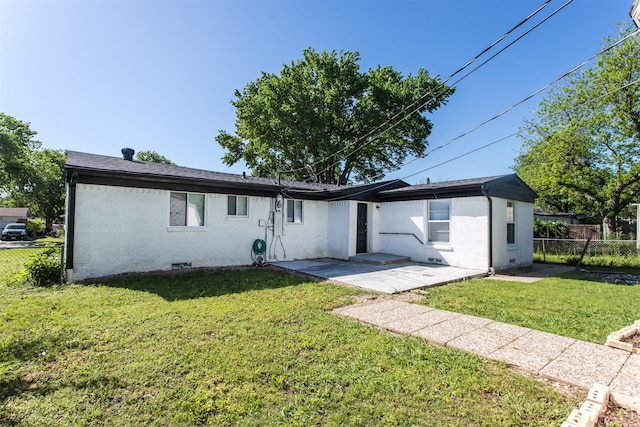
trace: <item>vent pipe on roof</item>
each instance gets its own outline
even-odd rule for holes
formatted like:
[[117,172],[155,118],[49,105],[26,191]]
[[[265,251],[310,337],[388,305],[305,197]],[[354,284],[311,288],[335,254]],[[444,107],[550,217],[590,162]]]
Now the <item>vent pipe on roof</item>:
[[125,147],[121,151],[124,160],[133,161],[133,157],[135,153],[135,151],[134,149]]

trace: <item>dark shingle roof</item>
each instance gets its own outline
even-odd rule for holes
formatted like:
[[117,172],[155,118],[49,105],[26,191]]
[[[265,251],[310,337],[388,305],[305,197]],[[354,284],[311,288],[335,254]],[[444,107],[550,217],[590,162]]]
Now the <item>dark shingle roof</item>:
[[529,187],[515,174],[457,180],[415,185],[402,188],[379,192],[379,197],[381,201],[443,198],[477,196],[487,195],[523,201],[532,202],[537,196],[535,192]]
[[126,160],[122,158],[72,151],[68,151],[65,167],[68,173],[78,172],[80,182],[121,186],[173,189],[183,191],[236,192],[240,194],[271,195],[278,193],[285,193],[287,197],[331,200],[335,199],[372,200],[380,189],[390,189],[409,185],[399,180],[379,183],[341,186],[337,185],[284,180],[210,171],[179,166],[133,160]]
[[342,188],[336,185],[282,180],[280,184],[275,178],[265,178],[249,176],[244,177],[238,174],[224,173],[178,166],[134,160],[130,161],[122,158],[72,151],[67,151],[67,159],[65,165],[66,169],[111,173],[136,176],[171,178],[233,184],[257,184],[271,187],[276,186],[283,186],[302,190],[321,191],[326,190],[330,191]]
[[184,191],[206,191],[237,192],[241,194],[272,195],[279,193],[286,193],[287,197],[332,200],[359,200],[392,201],[460,197],[487,195],[532,202],[536,196],[535,192],[514,174],[416,185],[411,186],[403,181],[397,180],[367,184],[341,186],[328,184],[289,181],[210,171],[179,166],[124,159],[123,158],[71,151],[67,151],[66,169],[68,173],[77,173],[80,178],[80,182],[110,185],[120,185],[134,187],[161,188]]

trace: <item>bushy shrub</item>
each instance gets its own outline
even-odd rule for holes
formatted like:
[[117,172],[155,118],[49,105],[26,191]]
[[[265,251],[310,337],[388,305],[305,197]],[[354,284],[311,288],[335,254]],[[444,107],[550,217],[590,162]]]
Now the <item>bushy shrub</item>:
[[60,253],[58,248],[48,248],[40,253],[30,258],[25,265],[27,276],[27,282],[35,286],[49,286],[60,283],[61,272],[60,259]]
[[27,221],[27,230],[31,233],[35,233],[36,235],[40,235],[44,234],[46,227],[45,221],[41,219],[36,218],[32,219],[30,217]]

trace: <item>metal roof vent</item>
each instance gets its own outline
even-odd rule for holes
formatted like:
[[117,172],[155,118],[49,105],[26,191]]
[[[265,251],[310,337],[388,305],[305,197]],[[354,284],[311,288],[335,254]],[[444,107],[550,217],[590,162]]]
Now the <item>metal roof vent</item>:
[[135,150],[131,148],[126,148],[126,147],[121,150],[121,151],[124,160],[133,161],[133,157],[135,153]]

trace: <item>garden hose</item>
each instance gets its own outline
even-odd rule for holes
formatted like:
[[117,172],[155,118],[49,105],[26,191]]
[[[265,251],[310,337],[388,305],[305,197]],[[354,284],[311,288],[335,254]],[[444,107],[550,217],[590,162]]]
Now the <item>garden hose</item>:
[[265,258],[264,256],[266,252],[266,242],[261,239],[256,239],[253,243],[252,247],[251,256],[254,265],[260,265],[264,264]]

